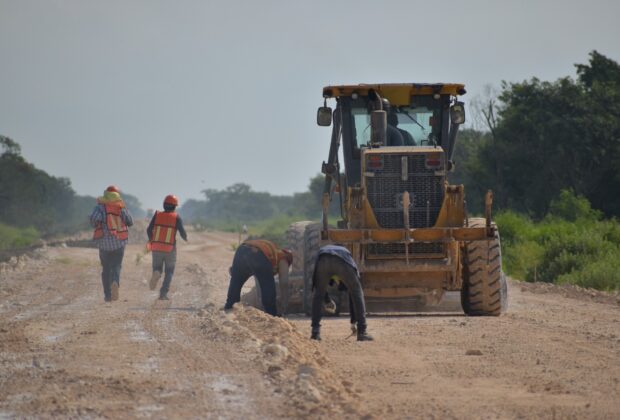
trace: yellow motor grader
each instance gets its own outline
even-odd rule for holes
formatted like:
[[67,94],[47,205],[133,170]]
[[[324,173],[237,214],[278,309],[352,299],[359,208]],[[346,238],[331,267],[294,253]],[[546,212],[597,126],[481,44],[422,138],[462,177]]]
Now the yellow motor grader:
[[[463,84],[416,84],[330,85],[323,89],[324,105],[317,110],[318,126],[332,126],[328,160],[321,165],[325,177],[322,223],[297,222],[288,231],[288,245],[295,255],[289,286],[290,312],[298,308],[309,314],[311,305],[312,275],[319,246],[326,243],[341,244],[350,250],[358,266],[369,311],[414,311],[423,306],[438,304],[446,291],[460,291],[462,308],[467,315],[498,315],[505,309],[507,301],[506,279],[502,271],[499,233],[491,218],[492,192],[485,196],[485,217],[471,219],[467,214],[464,185],[449,185],[448,176],[454,167],[452,160],[458,128],[465,120],[464,104],[457,99],[466,92]],[[340,205],[340,220],[329,220],[329,205],[337,194]],[[327,100],[335,100],[335,110],[327,106]]]

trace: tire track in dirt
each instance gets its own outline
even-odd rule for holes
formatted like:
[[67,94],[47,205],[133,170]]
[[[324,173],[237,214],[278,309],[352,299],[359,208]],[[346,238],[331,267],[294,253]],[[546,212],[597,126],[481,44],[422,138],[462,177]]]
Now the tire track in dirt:
[[[3,275],[0,293],[18,305],[4,303],[0,312],[1,365],[0,384],[4,391],[0,396],[0,416],[69,417],[135,417],[277,418],[307,416],[310,412],[304,404],[294,404],[261,361],[266,355],[253,337],[252,330],[266,326],[259,320],[250,320],[243,325],[218,309],[224,301],[228,280],[227,273],[236,240],[225,234],[194,234],[192,243],[179,245],[179,259],[168,302],[156,301],[157,292],[149,291],[146,282],[150,273],[150,258],[140,245],[129,245],[126,250],[120,289],[120,300],[111,304],[102,301],[97,250],[70,248],[49,250],[49,262],[35,270],[23,269]],[[211,336],[210,331],[223,331],[227,329],[234,338],[224,333]]]
[[[544,296],[528,294],[512,282],[509,314],[494,318],[465,317],[460,314],[415,314],[404,316],[375,316],[369,318],[369,329],[377,341],[363,345],[344,338],[348,335],[348,320],[328,318],[324,324],[321,346],[329,360],[332,371],[351,379],[362,391],[370,412],[402,419],[411,415],[427,418],[557,417],[584,418],[617,418],[620,413],[620,405],[615,397],[620,391],[620,343],[616,336],[620,312],[616,306],[564,298],[554,294]],[[301,328],[308,324],[306,319],[292,321]]]
[[47,262],[13,272],[1,272],[0,285],[0,417],[86,417],[327,418],[411,418],[486,418],[497,417],[620,418],[620,336],[620,308],[611,297],[589,295],[585,300],[571,289],[572,298],[564,297],[545,286],[532,291],[511,282],[511,300],[508,314],[495,318],[475,318],[456,313],[440,313],[369,317],[369,328],[377,341],[360,343],[351,338],[346,317],[325,319],[320,343],[309,341],[309,319],[294,316],[284,319],[270,317],[254,309],[239,305],[229,314],[220,310],[225,298],[236,235],[190,232],[190,244],[179,243],[179,259],[168,302],[156,301],[157,293],[149,291],[146,282],[150,274],[150,258],[140,245],[130,245],[125,254],[120,301],[105,305],[102,298],[97,250],[50,248]]

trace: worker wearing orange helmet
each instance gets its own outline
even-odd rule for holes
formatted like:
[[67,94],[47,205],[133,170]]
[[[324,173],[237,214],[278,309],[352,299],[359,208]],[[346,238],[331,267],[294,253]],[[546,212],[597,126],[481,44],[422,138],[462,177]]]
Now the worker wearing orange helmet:
[[149,247],[152,252],[152,264],[153,272],[149,284],[151,290],[155,290],[163,271],[165,273],[164,280],[160,289],[159,300],[168,300],[168,293],[176,263],[176,234],[178,231],[183,240],[187,241],[187,235],[181,218],[175,211],[179,203],[178,198],[174,195],[167,195],[164,200],[163,204],[164,212],[156,211],[147,229],[147,233],[149,240]]
[[117,186],[113,185],[111,185],[106,188],[106,191],[111,192],[115,192],[120,194],[120,190]]
[[119,299],[120,276],[125,247],[128,241],[128,227],[133,224],[133,220],[122,199],[119,188],[112,185],[107,187],[102,196],[97,199],[97,203],[90,217],[90,223],[95,228],[93,238],[96,242],[99,249],[100,260],[102,267],[102,281],[104,292],[104,300],[108,302],[115,301]]
[[293,260],[291,251],[279,248],[271,241],[259,239],[245,240],[236,250],[230,270],[231,277],[224,310],[231,310],[234,304],[240,301],[241,290],[246,281],[252,276],[256,278],[260,290],[263,307],[266,313],[276,316],[277,312],[275,280],[274,275],[278,274],[280,286],[282,306],[281,311],[286,312],[288,301],[288,272]]

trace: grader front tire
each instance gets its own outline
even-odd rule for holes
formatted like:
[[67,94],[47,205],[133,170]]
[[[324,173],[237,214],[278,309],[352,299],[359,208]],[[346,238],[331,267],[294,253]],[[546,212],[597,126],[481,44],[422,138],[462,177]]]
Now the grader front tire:
[[[461,301],[464,312],[471,316],[498,316],[505,310],[507,303],[507,291],[506,280],[502,270],[501,248],[499,235],[496,228],[495,237],[489,240],[473,241],[466,245],[464,251],[464,277],[461,292]],[[485,219],[477,218],[469,221],[469,227],[485,227]]]

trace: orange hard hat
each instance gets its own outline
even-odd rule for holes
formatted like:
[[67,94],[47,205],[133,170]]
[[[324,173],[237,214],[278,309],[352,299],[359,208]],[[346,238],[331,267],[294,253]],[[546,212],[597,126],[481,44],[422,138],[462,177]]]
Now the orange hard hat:
[[111,185],[106,188],[106,191],[111,192],[113,192],[120,193],[120,189],[116,186],[115,185]]
[[172,195],[167,195],[164,200],[164,204],[175,205],[173,206],[178,206],[179,201],[177,197],[176,196],[171,194]]

